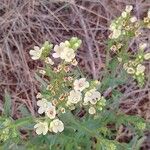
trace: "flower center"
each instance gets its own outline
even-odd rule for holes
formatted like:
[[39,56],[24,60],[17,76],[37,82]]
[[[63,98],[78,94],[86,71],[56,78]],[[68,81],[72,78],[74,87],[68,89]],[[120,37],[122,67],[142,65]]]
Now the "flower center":
[[49,110],[49,114],[52,115],[55,113],[53,112],[55,111]]

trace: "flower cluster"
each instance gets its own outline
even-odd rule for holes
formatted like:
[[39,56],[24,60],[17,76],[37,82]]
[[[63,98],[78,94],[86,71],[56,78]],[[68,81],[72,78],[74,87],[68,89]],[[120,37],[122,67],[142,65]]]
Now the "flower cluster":
[[144,53],[144,51],[147,45],[146,43],[143,43],[139,45],[139,53],[136,57],[135,60],[130,60],[126,63],[124,63],[123,67],[127,72],[127,73],[132,75],[134,79],[135,78],[138,82],[141,87],[144,83],[145,76],[144,74],[145,70],[145,66],[143,65],[142,64],[144,60],[149,60],[150,58],[150,53],[146,52],[148,53]]
[[[71,110],[76,108],[75,106],[79,104],[80,106],[84,106],[87,110],[88,109],[89,114],[94,114],[96,113],[96,109],[101,110],[102,110],[103,106],[105,106],[105,104],[106,100],[102,97],[100,92],[95,88],[96,85],[94,85],[94,87],[87,81],[86,82],[86,78],[81,78],[79,79],[74,81],[73,86],[73,90],[71,90],[69,95],[68,98],[67,105]],[[95,83],[98,84],[99,84],[99,82]]]
[[111,23],[110,28],[111,33],[110,36],[110,50],[116,53],[117,57],[119,62],[123,63],[124,68],[127,72],[127,73],[132,75],[133,78],[137,80],[140,86],[143,86],[144,84],[145,77],[144,73],[145,71],[145,67],[142,63],[145,61],[143,60],[149,60],[150,58],[150,53],[148,52],[144,52],[148,44],[144,43],[139,44],[138,53],[135,57],[135,59],[131,58],[130,60],[130,56],[132,56],[132,53],[129,57],[130,52],[131,51],[127,52],[127,46],[132,38],[138,37],[138,36],[142,34],[143,30],[141,29],[147,27],[149,28],[150,24],[150,9],[147,14],[147,17],[144,18],[144,20],[139,20],[134,16],[131,15],[131,11],[133,10],[133,6],[129,5],[127,5],[125,9],[122,13],[121,16]]
[[[43,98],[42,94],[40,93],[37,94],[36,98],[40,100],[37,101],[38,111],[38,113],[41,114],[45,114],[46,119],[45,120],[44,122],[39,121],[34,127],[36,129],[36,133],[45,135],[48,131],[56,133],[58,132],[62,132],[64,129],[64,124],[59,118],[60,113],[65,113],[66,109],[71,110],[73,110],[78,106],[84,107],[89,113],[90,114],[96,114],[96,111],[101,111],[106,104],[106,101],[103,96],[101,96],[100,92],[96,90],[96,88],[95,87],[99,85],[99,82],[94,81],[90,86],[90,83],[85,79],[87,78],[81,78],[77,80],[76,78],[72,84],[73,88],[69,93],[67,97],[66,98],[64,93],[59,96],[59,100],[52,100],[52,102],[48,101],[47,99]],[[50,87],[49,85],[47,89],[52,89],[51,85]],[[53,97],[56,97],[56,94],[54,94]]]
[[[57,106],[58,102],[54,97],[57,97],[61,101],[65,99],[65,94],[60,94],[62,95],[57,96],[57,93],[59,93],[59,90],[65,87],[70,86],[65,84],[67,83],[65,82],[69,81],[69,84],[72,80],[72,77],[66,75],[65,73],[66,73],[70,70],[66,63],[70,63],[75,66],[77,65],[77,62],[75,58],[75,54],[76,50],[80,47],[81,43],[81,40],[75,37],[74,37],[67,41],[66,41],[54,46],[54,53],[52,54],[53,60],[50,56],[49,58],[50,51],[52,50],[53,45],[46,41],[40,49],[38,46],[34,46],[34,50],[30,50],[30,54],[32,59],[35,60],[41,59],[42,60],[48,65],[52,66],[56,66],[53,59],[57,58],[60,58],[65,61],[63,62],[56,67],[53,67],[53,74],[57,73],[57,77],[54,74],[55,80],[56,81],[52,84],[54,85],[48,84],[46,91],[51,93],[51,96],[52,100],[50,101],[43,97],[41,93],[38,93],[36,97],[37,97],[38,101],[37,100],[38,112],[40,114],[45,114],[46,119],[44,120],[46,121],[38,121],[38,123],[33,127],[36,129],[36,133],[45,135],[48,131],[56,133],[58,132],[62,132],[64,129],[64,125],[62,121],[57,117],[57,115],[60,111],[61,113],[65,113],[65,108],[60,104],[58,109],[56,109],[56,104]],[[39,73],[43,75],[46,75],[46,70],[42,69],[38,71],[40,72]],[[65,79],[60,81],[60,77],[61,78]],[[60,75],[58,75],[59,72]]]
[[39,46],[34,46],[34,49],[33,50],[29,50],[31,51],[29,52],[31,56],[31,57],[33,60],[37,60],[41,57],[43,49],[43,47],[41,48],[37,47]]
[[[45,113],[46,117],[50,119],[46,119],[51,123],[49,125],[47,121],[42,122],[38,122],[34,127],[36,129],[36,133],[38,134],[42,134],[45,135],[48,131],[56,133],[58,132],[62,132],[64,129],[64,125],[62,121],[57,118],[56,117],[56,108],[52,103],[47,101],[46,99],[42,98],[42,99],[37,101],[37,106],[39,106],[38,113],[41,114]],[[40,97],[40,94],[38,94],[37,97]]]
[[[111,131],[109,128],[109,122],[114,122],[114,118],[118,123],[113,127],[126,124],[126,120],[129,123],[131,118],[127,116],[123,116],[125,119],[122,119],[122,114],[123,113],[117,114],[117,121],[116,118],[116,106],[114,109],[112,106],[117,103],[115,102],[106,109],[104,109],[106,105],[106,96],[112,100],[118,96],[118,92],[112,91],[112,96],[108,96],[106,89],[109,85],[105,87],[105,80],[107,84],[111,80],[104,79],[104,82],[101,83],[97,80],[89,80],[82,74],[77,66],[76,53],[81,44],[81,40],[75,37],[72,38],[54,46],[48,42],[43,43],[45,44],[40,48],[35,45],[34,49],[29,52],[33,60],[37,60],[39,59],[44,62],[43,67],[38,71],[37,77],[42,84],[41,92],[36,95],[37,103],[37,112],[39,117],[34,120],[36,123],[34,126],[35,132],[39,135],[45,135],[49,133],[48,137],[54,134],[60,134],[65,135],[71,129],[77,138],[81,130],[87,132],[90,136],[89,140],[95,134],[94,138],[104,146],[108,149],[116,150],[119,146],[117,142],[113,142],[98,136],[102,134],[106,137]],[[110,72],[114,69],[114,66],[122,66],[122,65],[116,65],[118,61],[123,63],[124,68],[128,74],[132,75],[132,77],[136,79],[141,86],[144,84],[145,74],[146,69],[144,65],[144,61],[150,59],[150,54],[147,50],[147,44],[143,43],[139,44],[138,49],[138,54],[134,53],[127,52],[124,50],[130,50],[127,46],[132,38],[138,35],[137,33],[140,31],[140,22],[135,16],[131,17],[132,6],[126,6],[125,11],[122,12],[121,16],[117,19],[111,24],[110,29],[112,32],[109,39],[109,48],[116,53],[117,57],[113,58],[115,65],[110,67]],[[139,129],[144,130],[146,126],[143,121],[141,124],[138,120],[136,128]],[[104,122],[101,127],[94,126],[89,123],[99,122]],[[114,77],[108,76],[109,79],[115,79],[116,73]],[[106,119],[106,116],[111,113],[110,118]],[[150,13],[149,11],[147,19],[150,17]],[[85,127],[82,127],[84,124],[89,126]],[[84,121],[80,125],[80,120]],[[8,134],[7,129],[4,133]],[[109,70],[109,65],[112,64],[108,64],[108,72]],[[147,26],[146,22],[143,26]],[[134,125],[134,121],[130,124]],[[56,147],[60,144],[56,143]],[[91,126],[93,131],[91,133]],[[64,131],[64,134],[60,133]],[[116,87],[116,85],[112,84]],[[60,136],[54,135],[58,137]]]
[[32,59],[35,60],[42,59],[46,57],[49,53],[53,46],[53,44],[50,44],[47,40],[42,46],[41,48],[37,46],[36,47],[35,45],[33,50],[30,50],[29,54],[30,54]]
[[[66,113],[66,111],[70,111],[77,108],[81,109],[84,108],[88,113],[93,115],[102,110],[105,105],[106,101],[99,91],[96,89],[100,85],[99,81],[93,81],[89,82],[84,78],[77,79],[72,75],[70,75],[71,71],[70,64],[76,67],[77,63],[75,57],[75,53],[82,41],[75,37],[71,38],[71,39],[54,46],[54,51],[49,58],[49,53],[52,49],[52,43],[48,47],[48,43],[44,44],[42,48],[35,49],[30,51],[31,56],[33,60],[41,59],[50,67],[48,71],[50,74],[50,83],[47,84],[45,91],[46,95],[43,93],[38,93],[36,97],[38,99],[37,103],[38,109],[38,113],[45,116],[38,120],[34,127],[37,134],[41,134],[45,135],[48,131],[56,133],[64,131],[64,123],[60,119],[62,114]],[[46,77],[48,74],[46,69],[42,69],[38,72]],[[53,61],[58,58],[62,60],[60,64],[57,64]],[[36,53],[38,49],[38,54]]]
[[61,58],[61,59],[66,61],[67,62],[71,62],[75,61],[75,51],[79,48],[81,44],[81,40],[77,39],[79,38],[74,37],[69,41],[62,42],[58,45],[55,45],[54,49],[55,53],[53,53],[53,57],[56,58]]
[[116,20],[112,22],[109,29],[110,29],[111,33],[109,37],[111,38],[109,39],[117,39],[124,36],[129,36],[136,33],[138,29],[139,25],[137,21],[137,19],[134,15],[132,18],[131,14],[130,14],[133,8],[133,6],[129,5],[127,5],[125,9],[126,10],[122,12],[121,16],[116,19]]
[[[52,54],[53,58],[60,58],[66,62],[68,62],[66,63],[72,62],[72,64],[76,64],[77,63],[75,59],[75,54],[76,50],[80,47],[81,43],[81,40],[76,37],[72,37],[69,41],[67,39],[65,42],[61,42],[59,45],[55,45],[54,48],[54,53]],[[45,56],[48,56],[50,51],[53,47],[53,45],[48,42],[45,42],[43,46],[40,49],[38,46],[34,46],[34,49],[29,52],[31,56],[31,57],[33,60],[37,60],[41,58],[45,60],[45,62],[51,65],[54,65],[54,63],[52,59],[48,57]]]

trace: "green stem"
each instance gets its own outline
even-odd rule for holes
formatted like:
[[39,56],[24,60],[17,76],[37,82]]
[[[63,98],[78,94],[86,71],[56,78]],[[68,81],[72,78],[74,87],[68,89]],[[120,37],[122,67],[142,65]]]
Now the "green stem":
[[96,137],[98,140],[102,141],[102,138],[98,135],[97,134],[97,133],[89,129],[77,121],[75,120],[73,116],[70,117],[72,122],[81,129],[82,129],[87,132],[92,136]]
[[[106,139],[97,134],[95,131],[89,129],[85,126],[81,124],[81,123],[76,120],[75,119],[71,114],[70,118],[73,123],[79,128],[84,130],[84,131],[89,133],[91,137],[95,137],[96,138],[98,143],[100,143],[104,145],[106,145],[106,142],[107,144],[110,143],[111,140]],[[112,141],[112,143],[117,143],[115,144],[120,145],[120,147],[124,148],[125,149],[126,148],[126,144],[123,143],[121,144],[120,143],[116,141]]]
[[23,126],[29,124],[31,124],[33,122],[34,118],[32,117],[25,117],[27,118],[22,118],[18,120],[15,121],[14,126],[16,127]]

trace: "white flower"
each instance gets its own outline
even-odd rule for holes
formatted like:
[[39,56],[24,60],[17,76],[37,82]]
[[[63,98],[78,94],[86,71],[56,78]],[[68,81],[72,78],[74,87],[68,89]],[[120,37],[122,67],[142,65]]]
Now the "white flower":
[[46,135],[46,134],[48,131],[48,123],[46,122],[41,122],[37,123],[34,127],[35,129],[37,134],[40,135],[41,134]]
[[88,111],[90,115],[91,114],[95,114],[96,112],[95,108],[94,107],[90,107]]
[[66,47],[69,47],[70,43],[67,41],[63,42],[62,41],[59,45],[55,45],[54,49],[55,53],[53,53],[53,57],[55,58],[59,58],[60,57],[62,52],[63,52]]
[[137,21],[137,18],[134,16],[130,18],[130,21],[133,23]]
[[118,61],[121,62],[122,62],[122,58],[121,57],[117,57]]
[[86,81],[86,78],[82,78],[78,80],[75,80],[73,84],[74,86],[74,90],[81,91],[82,91],[87,88],[89,87],[89,83],[90,82]]
[[48,105],[45,112],[46,114],[50,119],[54,119],[56,115],[56,110],[55,106],[52,105],[52,103],[48,102]]
[[64,129],[64,125],[62,121],[58,119],[53,120],[50,124],[50,126],[49,130],[55,133],[62,132]]
[[147,15],[150,20],[150,10],[149,8]]
[[82,96],[82,95],[80,91],[78,91],[72,90],[71,92],[70,90],[70,95],[68,97],[68,105],[70,103],[75,104],[79,102],[80,100],[81,102]]
[[66,113],[65,107],[64,109],[63,106],[60,110],[62,113]]
[[139,45],[139,49],[142,50],[143,50],[147,47],[147,43],[140,43]]
[[73,49],[68,47],[65,47],[62,53],[61,52],[60,58],[65,60],[67,62],[71,62],[75,57],[75,53]]
[[34,60],[38,60],[41,56],[42,55],[43,47],[40,49],[37,45],[36,47],[35,45],[33,50],[30,50],[29,54],[30,54],[32,59]]
[[144,56],[145,61],[146,60],[149,60],[150,58],[150,53],[146,53]]
[[131,5],[127,5],[125,9],[126,12],[130,13],[133,8],[133,6]]
[[38,100],[37,102],[37,106],[39,106],[38,113],[41,114],[45,112],[48,106],[48,101],[47,100],[43,98],[42,100]]
[[38,99],[42,98],[42,95],[39,91],[36,96],[37,100]]
[[102,83],[98,80],[96,80],[95,79],[94,84],[99,85]]
[[39,73],[43,75],[47,74],[46,73],[46,71],[44,70],[39,70]]
[[69,101],[67,101],[66,105],[70,110],[74,110],[75,109],[75,105]]
[[145,66],[140,64],[139,64],[136,69],[136,74],[138,75],[144,72],[145,70]]
[[124,19],[125,18],[127,17],[127,12],[125,11],[123,11],[121,15]]
[[90,102],[90,103],[94,105],[95,103],[96,105],[97,101],[99,101],[101,97],[101,96],[100,92],[96,91],[95,87],[94,89],[92,89],[86,92],[85,94],[84,103]]
[[54,65],[54,63],[51,58],[47,57],[45,60],[46,63],[52,65]]
[[116,29],[116,25],[113,21],[113,24],[112,22],[109,29],[112,31]]
[[114,39],[117,39],[121,34],[121,30],[115,29],[114,31],[113,29],[112,37],[110,38]]
[[132,67],[128,67],[127,69],[127,73],[130,74],[134,74],[135,72],[135,71]]
[[88,102],[85,101],[81,104],[84,106],[88,105]]
[[77,66],[78,63],[76,59],[73,59],[71,63],[73,66]]

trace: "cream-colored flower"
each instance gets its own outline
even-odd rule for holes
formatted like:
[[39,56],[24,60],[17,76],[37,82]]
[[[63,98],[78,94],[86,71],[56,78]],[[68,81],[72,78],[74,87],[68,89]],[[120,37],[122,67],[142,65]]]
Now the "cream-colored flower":
[[52,65],[54,65],[54,63],[52,59],[48,57],[45,59],[45,63]]
[[58,105],[58,101],[59,100],[55,99],[53,100],[52,101],[52,105],[56,107]]
[[133,23],[137,21],[137,20],[136,16],[134,16],[130,18],[130,21]]
[[53,88],[52,84],[49,84],[46,88],[46,90],[50,90],[50,92]]
[[125,11],[123,11],[121,15],[124,19],[125,18],[127,17],[127,12]]
[[30,50],[29,54],[30,54],[32,59],[34,60],[38,60],[41,56],[42,55],[43,47],[41,48],[37,47],[39,46],[34,46],[34,49],[32,50]]
[[133,7],[132,5],[127,5],[125,9],[126,12],[130,13],[132,11]]
[[118,61],[121,62],[122,62],[122,58],[121,57],[117,57]]
[[64,109],[63,106],[60,110],[62,113],[66,113],[65,107]]
[[95,79],[94,84],[99,85],[102,83],[98,80],[96,80]]
[[94,107],[90,107],[88,111],[90,115],[91,113],[92,115],[96,113],[96,109]]
[[47,100],[43,98],[42,100],[38,100],[37,102],[37,106],[39,106],[38,113],[41,114],[45,112],[48,106],[48,101]]
[[150,53],[146,53],[144,56],[145,61],[146,60],[149,60],[150,58]]
[[66,73],[70,71],[70,67],[68,66],[64,66],[64,68],[63,68]]
[[73,49],[68,47],[65,47],[62,53],[61,52],[60,58],[65,60],[67,62],[71,62],[75,57],[75,53]]
[[112,45],[110,49],[115,52],[117,51],[117,49],[116,45]]
[[71,63],[73,66],[77,66],[78,63],[76,59],[73,59]]
[[74,110],[75,108],[75,104],[74,104],[69,101],[68,102],[67,100],[66,105],[70,110]]
[[39,91],[36,96],[37,99],[41,99],[42,97],[42,95]]
[[147,47],[147,43],[140,43],[139,45],[139,49],[142,50],[143,50]]
[[56,116],[56,107],[51,104],[53,103],[48,102],[48,105],[46,110],[45,113],[50,119],[54,119]]
[[145,70],[145,66],[140,64],[139,64],[136,69],[136,73],[137,75],[142,74]]
[[59,58],[60,57],[62,52],[63,52],[65,48],[70,46],[70,45],[69,41],[64,41],[66,42],[62,42],[58,45],[55,45],[54,49],[55,53],[54,52],[52,56],[55,58]]
[[34,127],[37,134],[40,135],[41,134],[46,135],[46,134],[48,131],[48,123],[46,122],[40,122],[38,123],[34,126]]
[[85,101],[81,104],[84,106],[88,105],[88,104],[87,100],[85,103]]
[[147,15],[147,16],[150,20],[150,10],[149,8]]
[[148,17],[144,17],[144,23],[147,23],[145,24],[149,23],[149,18]]
[[68,78],[67,76],[67,80],[71,82],[72,80],[73,82],[73,77],[69,76]]
[[110,38],[114,39],[117,39],[121,34],[121,30],[115,29],[114,31],[113,29],[112,37]]
[[147,23],[147,28],[150,29],[150,22],[148,25]]
[[122,43],[119,43],[115,46],[117,46],[117,49],[119,49],[123,46]]
[[43,75],[47,74],[46,73],[46,71],[44,70],[39,70],[39,73]]
[[68,97],[68,103],[75,104],[79,102],[80,100],[81,102],[82,96],[82,95],[80,91],[77,91],[73,90],[71,91],[70,92],[70,93]]
[[134,74],[135,72],[135,71],[132,67],[128,67],[127,69],[127,73],[130,74]]
[[113,24],[112,22],[109,28],[111,31],[112,31],[116,29],[116,25],[113,21]]
[[50,126],[49,130],[55,133],[62,132],[64,129],[64,125],[62,121],[58,119],[53,120],[50,124]]
[[93,89],[92,89],[86,92],[85,95],[84,99],[84,103],[88,103],[89,102],[94,105],[95,103],[96,105],[97,101],[99,101],[101,97],[100,91],[99,93],[95,88]]
[[79,80],[75,80],[73,84],[74,86],[74,90],[81,91],[82,91],[87,88],[89,87],[89,82],[85,80],[87,79],[85,78],[80,78]]

